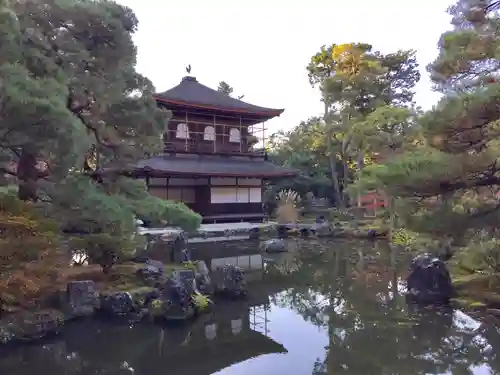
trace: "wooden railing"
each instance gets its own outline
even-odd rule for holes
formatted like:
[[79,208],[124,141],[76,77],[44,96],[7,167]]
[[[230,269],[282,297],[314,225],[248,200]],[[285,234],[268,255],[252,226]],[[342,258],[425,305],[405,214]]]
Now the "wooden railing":
[[217,145],[218,147],[214,150],[213,146],[207,144],[190,141],[186,143],[184,142],[170,142],[166,141],[168,142],[164,142],[164,153],[186,153],[207,154],[230,155],[240,155],[261,157],[265,157],[266,153],[265,149],[256,149],[244,150],[240,151],[238,147],[233,147],[221,145]]
[[[170,131],[164,135],[164,152],[169,153],[187,153],[210,154],[246,155],[255,156],[265,156],[265,148],[254,149],[251,145],[256,143],[255,139],[252,135],[248,136],[241,136],[240,142],[230,142],[228,134],[217,134],[214,141],[204,139],[204,133],[190,132],[188,139],[176,138],[176,131]],[[254,142],[248,142],[251,138]]]

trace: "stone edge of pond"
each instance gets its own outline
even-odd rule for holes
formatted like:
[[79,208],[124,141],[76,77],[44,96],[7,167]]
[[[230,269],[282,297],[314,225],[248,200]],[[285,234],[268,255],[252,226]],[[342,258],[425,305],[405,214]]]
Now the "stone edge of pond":
[[244,228],[226,228],[206,230],[197,230],[191,233],[178,230],[174,228],[154,229],[143,229],[142,234],[150,233],[163,235],[163,239],[167,241],[172,242],[179,237],[185,238],[189,242],[195,243],[199,241],[221,240],[225,239],[232,240],[238,240],[242,236],[251,239],[267,239],[277,237],[298,236],[309,237],[307,236],[328,237],[369,239],[376,238],[386,238],[388,231],[384,226],[369,219],[355,219],[347,221],[338,221],[307,222],[287,223],[273,221],[263,224],[263,226],[251,226]]
[[311,236],[337,238],[377,239],[387,239],[388,230],[382,226],[372,224],[374,223],[363,221],[356,221],[343,222],[335,222],[335,223],[326,221],[321,223],[281,223],[276,225],[275,232],[280,236],[284,237],[291,236],[289,237],[299,236],[306,237]]
[[[165,305],[169,305],[167,300],[159,299],[159,288],[158,283],[154,286],[138,285],[127,288],[108,288],[99,291],[95,282],[91,280],[72,281],[68,283],[67,291],[61,290],[58,294],[58,306],[32,310],[21,311],[0,316],[0,347],[33,343],[62,333],[66,323],[80,321],[86,319],[104,319],[114,323],[134,324],[143,321],[153,322],[160,317],[166,320],[182,320],[187,321],[199,314],[210,311],[211,305],[210,295],[215,294],[227,294],[231,292],[227,287],[227,276],[224,267],[218,276],[217,271],[211,273],[212,280],[211,291],[209,295],[188,294],[186,298],[193,298],[194,307],[187,312],[183,310],[166,318],[162,309]],[[70,284],[79,284],[81,290],[75,289],[76,294],[81,300],[76,303],[71,302]],[[192,267],[184,265],[179,265],[176,270],[192,271],[194,276],[200,274]],[[116,303],[117,309],[109,305],[110,296]],[[165,274],[164,283],[168,279],[172,279],[173,274]],[[246,295],[246,290],[240,289],[238,297]],[[162,302],[161,306],[154,303],[155,299]]]
[[[55,335],[60,334],[63,330],[66,323],[87,318],[92,318],[104,316],[101,306],[101,302],[110,295],[127,293],[133,298],[134,302],[146,297],[150,293],[155,289],[153,287],[141,286],[123,290],[119,288],[115,290],[109,289],[105,291],[96,292],[95,297],[88,305],[76,312],[67,301],[66,305],[59,308],[47,308],[31,311],[23,311],[12,313],[0,318],[0,345],[10,345],[15,344],[30,343]],[[125,317],[130,320],[140,320],[138,315],[134,317],[130,315]],[[94,285],[94,282],[89,280],[83,280],[82,283],[88,283]]]

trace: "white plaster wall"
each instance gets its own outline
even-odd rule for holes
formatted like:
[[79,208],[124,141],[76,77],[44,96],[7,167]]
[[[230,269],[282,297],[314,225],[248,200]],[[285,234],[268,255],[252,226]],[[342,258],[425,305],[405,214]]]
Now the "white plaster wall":
[[260,203],[262,200],[262,192],[260,187],[253,188],[221,187],[211,187],[211,203]]
[[211,190],[211,203],[236,203],[238,202],[237,197],[237,188],[235,187],[212,187]]
[[236,185],[237,181],[237,179],[236,178],[228,177],[211,177],[210,179],[211,185],[217,186],[226,185]]
[[238,178],[238,183],[239,185],[254,186],[261,186],[262,182],[262,179],[258,178]]

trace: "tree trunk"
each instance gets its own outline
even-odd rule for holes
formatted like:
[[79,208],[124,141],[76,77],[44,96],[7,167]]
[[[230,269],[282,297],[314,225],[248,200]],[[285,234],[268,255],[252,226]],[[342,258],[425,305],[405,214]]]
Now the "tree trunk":
[[331,148],[329,147],[330,151],[329,152],[329,162],[332,179],[332,182],[335,200],[336,204],[338,208],[344,208],[344,205],[343,198],[340,191],[339,177],[337,172],[336,169],[336,160],[333,155],[331,151]]
[[344,194],[344,193],[349,182],[349,169],[345,155],[342,155],[343,178],[343,182],[342,197],[344,201],[344,205],[347,206],[349,205],[349,202],[352,202],[348,196]]
[[[361,171],[364,167],[364,153],[360,151],[357,157],[357,165],[359,170]],[[361,207],[361,196],[358,192],[357,197],[357,206],[360,207]]]
[[37,162],[36,153],[28,147],[26,147],[21,150],[21,154],[17,166],[18,192],[19,200],[36,202],[38,198],[37,183],[39,176],[39,172],[37,168]]
[[[327,127],[327,140],[328,156],[329,164],[332,180],[332,184],[336,206],[339,208],[344,208],[343,198],[340,191],[340,187],[338,174],[336,168],[336,159],[333,152],[332,147],[331,137],[329,129]],[[329,105],[324,97],[324,104],[325,102],[324,111],[324,117],[325,125],[329,126],[327,122],[328,120],[328,115]]]

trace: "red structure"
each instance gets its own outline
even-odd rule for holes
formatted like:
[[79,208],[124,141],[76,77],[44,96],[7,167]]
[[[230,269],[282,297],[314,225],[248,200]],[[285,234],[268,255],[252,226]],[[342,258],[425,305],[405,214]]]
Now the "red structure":
[[[295,171],[278,166],[268,161],[264,147],[265,143],[265,122],[283,113],[284,109],[273,109],[256,106],[231,97],[210,88],[198,82],[195,77],[188,76],[183,78],[180,84],[171,89],[156,95],[157,105],[171,111],[173,116],[165,130],[163,138],[165,147],[162,155],[141,161],[136,167],[146,179],[150,192],[160,198],[182,202],[202,215],[205,222],[261,221],[264,217],[262,205],[262,191],[263,181],[267,179],[295,175]],[[256,147],[260,142],[261,148]]]
[[377,210],[378,208],[382,208],[387,206],[387,202],[384,195],[374,190],[367,193],[359,197],[358,204],[359,207],[363,208],[365,212],[365,216],[374,217],[376,216]]

